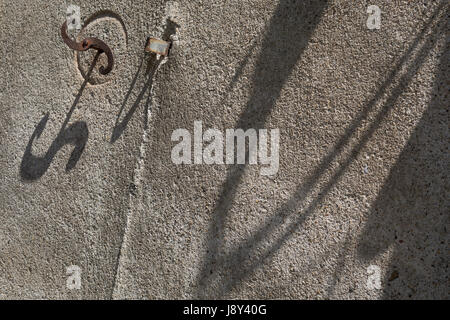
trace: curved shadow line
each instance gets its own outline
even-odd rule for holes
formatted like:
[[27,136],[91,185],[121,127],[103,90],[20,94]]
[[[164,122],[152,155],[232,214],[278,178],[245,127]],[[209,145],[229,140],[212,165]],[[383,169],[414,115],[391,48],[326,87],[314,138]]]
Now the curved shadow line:
[[[163,58],[158,60],[154,54],[148,54],[143,52],[139,66],[122,103],[116,119],[110,141],[111,144],[115,143],[125,130],[134,113],[135,113],[147,90],[149,91],[145,105],[145,109],[148,110],[148,106],[151,96],[151,89],[155,75],[159,67],[163,60]],[[143,66],[144,61],[146,56],[151,56],[149,57],[144,75],[147,79],[142,88],[135,101],[121,122],[119,122],[121,116],[132,92],[135,87],[138,78]],[[176,29],[179,25],[167,18],[167,23],[164,31],[162,37],[163,40],[169,41],[171,35],[176,34]],[[145,122],[145,126],[148,126],[147,122]]]
[[[79,160],[83,152],[87,142],[89,133],[86,122],[82,121],[77,121],[66,128],[72,114],[75,109],[88,82],[86,79],[82,84],[78,93],[63,123],[59,132],[44,156],[36,156],[32,154],[32,146],[35,140],[39,138],[44,130],[49,117],[49,112],[44,116],[38,124],[30,138],[21,161],[20,170],[20,176],[23,181],[33,181],[43,176],[48,169],[56,154],[64,145],[69,144],[75,145],[65,169],[67,172],[74,168]],[[99,57],[99,52],[94,58],[88,73],[90,75]]]

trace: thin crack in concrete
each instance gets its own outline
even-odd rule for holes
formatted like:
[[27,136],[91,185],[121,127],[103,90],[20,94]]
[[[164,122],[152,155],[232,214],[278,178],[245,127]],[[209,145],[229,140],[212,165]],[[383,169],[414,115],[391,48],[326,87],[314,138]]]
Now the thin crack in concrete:
[[168,58],[167,57],[161,58],[156,63],[154,71],[149,74],[150,85],[147,100],[145,104],[145,124],[141,139],[141,143],[139,149],[139,153],[133,175],[133,184],[136,188],[135,192],[130,192],[126,217],[126,222],[119,253],[117,263],[112,294],[112,299],[119,299],[119,283],[121,278],[120,276],[123,262],[125,258],[124,253],[127,249],[128,237],[130,226],[132,225],[133,211],[141,206],[143,194],[142,189],[143,172],[145,168],[145,161],[147,149],[147,145],[149,141],[150,131],[150,122],[152,114],[152,107],[155,103],[153,99],[154,79],[160,67],[167,62]]
[[[161,66],[168,62],[168,56],[157,56],[153,71],[149,72],[149,78],[147,83],[150,83],[148,96],[145,105],[145,123],[140,145],[139,149],[139,153],[133,175],[133,184],[135,187],[135,192],[129,194],[128,205],[126,217],[126,222],[117,262],[113,288],[111,296],[112,299],[120,299],[120,286],[123,264],[126,260],[126,255],[125,253],[128,249],[128,236],[130,228],[133,224],[133,211],[141,208],[143,201],[143,191],[141,186],[143,178],[143,173],[145,169],[145,161],[148,144],[150,140],[150,122],[152,114],[152,108],[156,103],[153,99],[154,80],[157,73]],[[176,22],[179,18],[179,9],[177,1],[168,1],[166,4],[166,12],[162,19],[161,27],[157,30],[163,40],[170,40],[174,43],[178,43],[177,31],[180,24]],[[171,38],[175,35],[175,39]]]

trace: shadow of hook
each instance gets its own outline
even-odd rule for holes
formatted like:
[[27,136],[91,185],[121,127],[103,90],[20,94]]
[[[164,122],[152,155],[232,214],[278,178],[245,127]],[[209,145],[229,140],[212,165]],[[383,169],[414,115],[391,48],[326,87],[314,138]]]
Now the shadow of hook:
[[38,124],[29,140],[22,159],[20,169],[20,175],[23,181],[33,181],[43,176],[48,169],[56,154],[63,146],[70,143],[75,145],[67,163],[65,168],[66,172],[74,168],[81,156],[83,152],[88,139],[89,132],[86,122],[82,121],[78,121],[67,127],[67,125],[75,108],[79,101],[88,81],[89,77],[99,58],[100,52],[98,52],[95,57],[88,72],[87,78],[83,83],[75,99],[57,136],[52,143],[44,156],[36,156],[32,154],[32,147],[35,140],[40,137],[46,126],[49,116],[48,111]]

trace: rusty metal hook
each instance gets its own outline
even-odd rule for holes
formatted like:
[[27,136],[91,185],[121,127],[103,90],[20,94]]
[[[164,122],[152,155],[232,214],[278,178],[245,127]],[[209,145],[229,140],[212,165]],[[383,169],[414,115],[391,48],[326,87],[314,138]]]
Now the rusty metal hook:
[[64,22],[61,28],[61,35],[64,41],[71,49],[79,51],[85,51],[91,48],[97,50],[101,53],[105,53],[108,59],[108,64],[105,69],[102,65],[99,69],[99,72],[104,75],[108,74],[112,70],[114,62],[113,55],[111,50],[106,44],[106,43],[99,39],[91,37],[85,38],[82,42],[78,43],[70,38],[67,33],[67,22]]

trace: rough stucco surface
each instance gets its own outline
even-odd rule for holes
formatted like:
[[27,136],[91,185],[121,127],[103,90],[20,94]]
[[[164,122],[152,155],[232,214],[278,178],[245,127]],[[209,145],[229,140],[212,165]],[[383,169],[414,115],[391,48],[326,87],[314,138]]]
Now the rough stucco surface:
[[[82,34],[102,38],[114,49],[116,64],[111,75],[101,77],[96,69],[106,61],[101,55],[87,83],[83,77],[95,56],[90,52],[77,55],[64,44],[59,33],[67,3],[52,1],[14,1],[0,3],[0,86],[0,298],[101,298],[137,298],[348,299],[449,298],[448,241],[449,216],[448,135],[449,8],[447,1],[292,1],[286,0],[178,1],[176,5],[162,1],[76,1],[87,24]],[[260,165],[176,165],[171,162],[172,132],[181,127],[193,132],[193,122],[202,120],[204,129],[255,128],[280,129],[280,166],[276,176],[260,176]],[[168,16],[179,25],[169,58],[160,63],[142,51],[148,35],[166,38],[172,31]],[[66,267],[77,264],[82,270],[82,289],[66,289]],[[374,3],[382,9],[381,30],[367,30],[367,7]],[[382,288],[370,291],[366,285],[369,265],[380,267]]]

